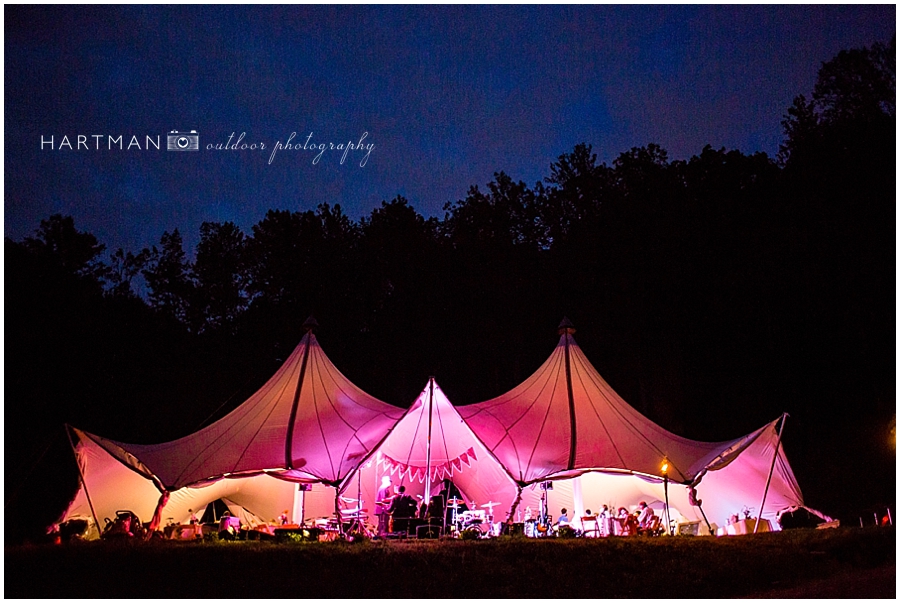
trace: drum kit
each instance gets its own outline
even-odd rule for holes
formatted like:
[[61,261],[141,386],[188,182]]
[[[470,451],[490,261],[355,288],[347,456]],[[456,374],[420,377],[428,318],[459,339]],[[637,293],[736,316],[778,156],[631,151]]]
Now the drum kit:
[[495,502],[491,502],[481,505],[481,509],[476,509],[468,510],[458,513],[458,508],[464,501],[455,498],[448,501],[448,507],[453,509],[453,514],[452,523],[458,534],[466,530],[474,529],[481,533],[481,538],[485,538],[499,535],[499,530],[494,528],[494,519],[493,508],[501,503]]
[[[349,507],[340,509],[340,522],[344,524],[344,530],[348,532],[359,532],[371,536],[371,532],[365,525],[368,509],[362,508],[362,500],[341,496],[339,500]],[[337,528],[338,517],[332,520],[334,528]]]
[[[450,526],[457,536],[465,530],[477,530],[480,534],[479,538],[487,538],[499,535],[499,522],[495,528],[494,519],[494,508],[502,503],[490,501],[477,508],[474,502],[470,505],[473,509],[463,511],[459,509],[465,505],[467,501],[454,497],[447,501],[447,508],[451,510]],[[371,531],[365,526],[365,520],[368,509],[364,509],[359,499],[341,496],[340,520],[338,517],[324,518],[316,522],[315,526],[323,529],[334,530],[338,529],[338,521],[344,524],[343,527],[345,532],[360,532],[372,535]]]

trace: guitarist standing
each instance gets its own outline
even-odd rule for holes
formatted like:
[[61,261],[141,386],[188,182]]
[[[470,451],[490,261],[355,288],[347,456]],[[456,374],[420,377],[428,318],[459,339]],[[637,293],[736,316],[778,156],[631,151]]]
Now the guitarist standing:
[[377,534],[382,537],[386,535],[389,531],[390,511],[391,505],[394,499],[394,493],[392,487],[392,479],[388,476],[384,476],[381,482],[381,486],[377,492],[376,499],[376,515],[378,519]]

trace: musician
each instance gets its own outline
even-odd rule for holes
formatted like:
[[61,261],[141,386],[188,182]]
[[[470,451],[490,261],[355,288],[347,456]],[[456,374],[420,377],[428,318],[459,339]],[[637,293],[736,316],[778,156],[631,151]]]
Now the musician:
[[390,476],[384,476],[381,482],[381,486],[377,492],[376,499],[376,515],[378,519],[378,523],[377,532],[379,536],[384,536],[389,532],[390,508],[394,498],[394,493],[392,487],[392,481]]
[[390,512],[393,519],[394,532],[405,532],[409,530],[409,519],[415,517],[417,508],[417,504],[413,497],[405,493],[405,486],[402,485],[397,488],[397,494],[393,500],[390,508]]
[[432,525],[439,525],[445,521],[445,507],[446,501],[449,497],[450,490],[448,486],[450,480],[445,480],[440,484],[436,493],[430,497],[427,508],[426,517],[431,521]]

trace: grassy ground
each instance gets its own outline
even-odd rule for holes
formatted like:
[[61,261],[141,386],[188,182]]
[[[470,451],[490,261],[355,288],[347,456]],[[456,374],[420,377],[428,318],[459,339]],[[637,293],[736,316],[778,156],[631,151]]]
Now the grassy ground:
[[791,597],[814,596],[803,590],[806,585],[837,584],[834,579],[867,583],[879,580],[861,595],[891,597],[895,596],[895,532],[893,528],[801,530],[728,538],[695,537],[607,539],[545,539],[503,538],[479,541],[398,541],[351,543],[179,542],[123,543],[104,542],[12,547],[5,549],[4,598],[146,598],[231,597],[464,598],[485,597],[556,598],[586,597],[643,598],[727,598],[776,596]]

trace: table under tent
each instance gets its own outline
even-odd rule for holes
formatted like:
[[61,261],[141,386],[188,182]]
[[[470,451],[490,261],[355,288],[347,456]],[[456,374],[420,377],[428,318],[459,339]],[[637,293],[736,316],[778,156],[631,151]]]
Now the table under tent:
[[647,502],[659,514],[667,509],[672,524],[689,524],[696,533],[716,533],[746,510],[767,521],[759,526],[778,530],[777,514],[784,509],[802,505],[802,495],[779,440],[784,416],[739,439],[712,443],[689,440],[668,432],[633,409],[609,386],[590,363],[573,338],[575,328],[565,319],[559,329],[560,341],[546,362],[530,377],[509,392],[491,400],[456,408],[475,435],[501,464],[521,490],[521,499],[508,510],[516,520],[522,518],[523,507],[538,513],[544,498],[554,518],[564,506],[578,529],[586,508],[596,514],[605,503],[612,511],[624,506],[631,513],[641,501]]
[[[323,352],[312,331],[313,323],[307,323],[307,334],[271,379],[231,413],[200,431],[171,442],[154,445],[127,444],[70,428],[81,477],[80,488],[59,523],[78,518],[89,521],[88,539],[99,537],[106,518],[114,518],[118,510],[130,509],[154,530],[170,518],[177,523],[188,523],[191,509],[200,510],[215,499],[226,498],[241,506],[250,516],[273,522],[287,509],[290,523],[300,523],[304,502],[321,508],[323,499],[329,500],[332,515],[338,504],[338,487],[381,442],[405,411],[380,401],[360,390],[338,371]],[[311,491],[304,491],[311,483],[320,485]]]

